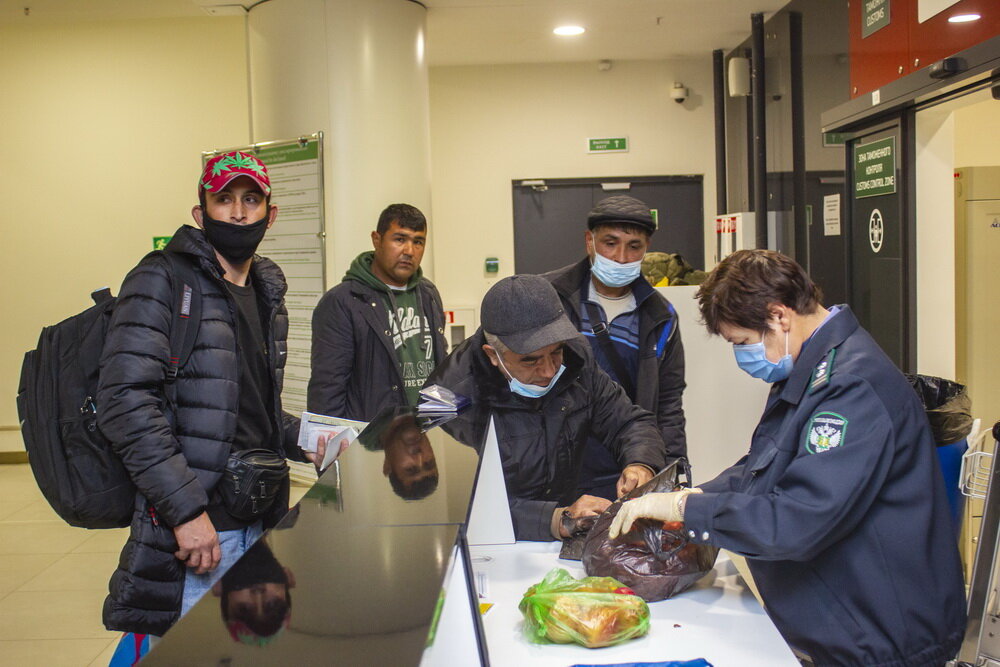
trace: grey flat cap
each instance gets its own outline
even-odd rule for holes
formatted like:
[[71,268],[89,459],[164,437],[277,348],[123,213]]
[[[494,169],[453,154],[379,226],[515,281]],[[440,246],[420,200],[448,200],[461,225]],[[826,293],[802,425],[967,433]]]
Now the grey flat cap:
[[636,198],[626,195],[613,195],[602,200],[588,213],[588,229],[593,230],[596,226],[604,224],[629,224],[639,226],[652,234],[657,230],[649,206]]
[[549,345],[571,339],[579,335],[577,330],[566,316],[558,295],[549,281],[537,275],[515,275],[499,280],[486,294],[481,305],[481,322],[483,330],[497,336],[505,345],[517,354],[529,354]]

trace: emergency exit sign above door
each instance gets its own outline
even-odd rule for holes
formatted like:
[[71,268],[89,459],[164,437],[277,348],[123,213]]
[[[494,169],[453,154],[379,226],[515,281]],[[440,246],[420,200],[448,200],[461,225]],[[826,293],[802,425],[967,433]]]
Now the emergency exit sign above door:
[[613,138],[588,138],[588,153],[594,153],[621,152],[628,152],[628,137],[615,137]]

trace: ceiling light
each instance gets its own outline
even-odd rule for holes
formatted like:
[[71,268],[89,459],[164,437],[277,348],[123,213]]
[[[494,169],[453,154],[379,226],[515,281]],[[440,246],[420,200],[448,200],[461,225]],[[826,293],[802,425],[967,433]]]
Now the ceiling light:
[[962,23],[975,21],[981,18],[981,14],[972,13],[967,14],[960,14],[952,16],[948,18],[948,22],[953,23]]
[[556,27],[553,31],[554,34],[562,36],[574,36],[582,34],[586,31],[582,26],[569,25]]

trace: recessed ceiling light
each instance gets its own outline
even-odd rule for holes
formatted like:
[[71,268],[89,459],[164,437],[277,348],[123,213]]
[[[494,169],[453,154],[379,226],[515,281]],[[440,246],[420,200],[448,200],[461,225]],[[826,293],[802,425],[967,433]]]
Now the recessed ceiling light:
[[586,31],[582,26],[569,25],[556,27],[553,31],[554,34],[562,36],[574,36],[582,34]]
[[981,18],[981,14],[972,13],[967,14],[960,14],[952,16],[948,18],[948,22],[953,23],[962,23],[975,21]]

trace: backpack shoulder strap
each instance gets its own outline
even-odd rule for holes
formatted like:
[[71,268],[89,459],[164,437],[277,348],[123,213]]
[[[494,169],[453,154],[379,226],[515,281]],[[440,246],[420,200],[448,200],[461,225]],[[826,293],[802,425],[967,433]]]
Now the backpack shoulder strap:
[[173,315],[170,333],[170,365],[168,369],[167,382],[172,384],[176,379],[179,369],[185,365],[193,349],[201,321],[202,307],[202,295],[198,285],[198,278],[189,259],[176,252],[163,251],[162,254],[167,261],[170,268],[173,297],[172,311]]
[[584,303],[587,310],[592,332],[597,339],[616,375],[618,382],[633,401],[635,393],[634,384],[626,368],[611,339],[607,324],[605,323],[597,306],[591,300]]

